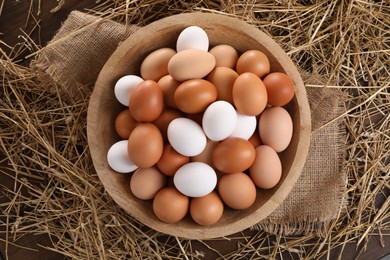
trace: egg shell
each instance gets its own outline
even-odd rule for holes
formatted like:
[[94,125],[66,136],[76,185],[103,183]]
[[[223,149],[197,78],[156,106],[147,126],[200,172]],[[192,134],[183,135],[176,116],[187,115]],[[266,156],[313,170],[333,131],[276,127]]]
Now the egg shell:
[[185,156],[178,153],[170,144],[166,144],[163,151],[162,155],[160,159],[157,163],[157,166],[162,173],[168,176],[174,176],[174,175],[179,168],[185,164],[189,163],[190,159],[188,156]]
[[207,226],[212,225],[218,222],[218,221],[222,216],[224,210],[224,206],[223,202],[219,196],[216,192],[212,192],[207,195],[202,197],[193,198],[190,203],[190,213],[193,220],[200,225]]
[[177,81],[170,75],[165,75],[157,82],[161,89],[162,89],[164,96],[164,101],[165,105],[170,107],[173,108],[177,108],[175,103],[174,100],[174,94],[177,88],[181,83]]
[[122,140],[113,144],[108,151],[107,156],[107,161],[110,167],[115,171],[121,173],[128,173],[133,171],[137,169],[138,168],[129,157],[127,147],[128,149],[128,140]]
[[244,173],[240,172],[221,176],[218,185],[218,191],[224,203],[231,208],[239,210],[247,209],[253,205],[256,199],[256,189],[255,185],[249,176]]
[[256,148],[256,156],[254,161],[252,165],[249,170],[250,175],[254,183],[260,188],[264,189],[268,189],[272,188],[277,185],[277,184],[281,178],[282,172],[282,165],[279,157],[277,153],[270,147],[266,145],[262,145]]
[[144,200],[148,200],[153,199],[157,192],[165,186],[167,182],[167,177],[160,172],[160,171],[153,167],[149,168],[140,168],[135,171],[132,175],[130,182],[130,188],[133,194],[138,198]]
[[205,148],[200,154],[193,157],[191,157],[191,161],[194,162],[202,162],[207,164],[211,166],[211,167],[215,167],[213,166],[212,157],[212,153],[215,147],[218,143],[219,142],[215,142],[209,139],[207,139],[206,147]]
[[174,101],[177,107],[182,111],[186,113],[198,113],[202,112],[206,109],[208,105],[215,101],[217,98],[217,90],[213,84],[206,80],[202,79],[192,79],[184,82],[179,85],[176,90],[174,94]]
[[190,26],[186,28],[179,34],[176,45],[177,52],[180,52],[184,50],[191,49],[195,49],[204,51],[208,51],[209,47],[209,40],[206,32],[201,28],[197,26]]
[[237,114],[233,106],[229,103],[225,101],[216,101],[209,106],[204,113],[202,123],[203,129],[205,133],[208,138],[214,141],[219,141],[224,139],[228,137],[234,130],[236,126],[237,122]]
[[170,123],[172,121],[175,119],[183,116],[183,113],[175,109],[167,108],[165,108],[160,115],[153,123],[154,124],[158,127],[163,137],[163,140],[166,141],[168,140],[167,135],[167,130]]
[[233,96],[232,98],[233,91],[233,87],[234,83],[238,76],[238,74],[232,69],[225,67],[215,67],[213,71],[207,76],[207,80],[209,81],[216,87],[217,91],[217,99],[226,101],[232,104],[233,104]]
[[220,171],[224,173],[234,173],[243,171],[249,168],[252,164],[255,158],[255,149],[252,144],[248,141],[241,138],[228,138],[223,141],[217,144],[213,151],[212,156],[213,165]]
[[129,108],[131,114],[134,119],[140,122],[151,122],[157,119],[161,113],[163,109],[164,103],[164,98],[163,93],[161,89],[155,81],[149,80],[145,80],[134,88],[130,97],[130,101]]
[[256,50],[249,50],[245,52],[238,58],[236,66],[236,70],[238,74],[242,74],[246,72],[250,72],[253,73],[259,77],[262,78],[270,72],[270,63],[268,58],[263,52]]
[[256,148],[261,145],[262,145],[262,142],[260,138],[259,133],[258,131],[255,131],[252,136],[248,139],[249,143],[250,141],[254,147],[255,148]]
[[206,137],[202,129],[196,122],[191,120],[187,118],[177,118],[170,123],[168,127],[167,134],[169,142],[176,151],[185,156],[195,156],[201,153],[204,149],[206,145]]
[[114,93],[116,98],[122,105],[129,106],[129,102],[132,91],[137,85],[144,81],[141,77],[134,75],[128,75],[121,77],[116,83],[114,89]]
[[216,67],[227,67],[232,69],[236,69],[235,68],[238,58],[238,54],[237,52],[232,46],[223,44],[222,45],[218,45],[209,50],[210,53],[215,57],[216,61]]
[[215,59],[213,55],[205,51],[193,49],[190,49],[179,52],[171,58],[168,64],[168,70],[170,75],[176,80],[182,82],[186,80],[193,79],[200,79],[206,76],[214,69],[215,65]]
[[161,48],[154,51],[147,56],[143,61],[140,68],[141,77],[145,80],[150,80],[157,81],[164,76],[168,74],[168,63],[171,58],[176,54],[176,51],[170,48]]
[[284,108],[280,107],[272,107],[266,109],[261,115],[259,121],[259,134],[261,139],[263,143],[273,148],[277,152],[281,152],[287,148],[291,140],[293,132],[293,125],[291,117],[288,112]]
[[241,138],[247,140],[251,137],[256,130],[257,122],[257,120],[255,116],[250,116],[242,114],[239,112],[237,112],[237,122],[236,127],[232,133],[229,137],[236,137]]
[[118,114],[115,120],[115,129],[118,135],[123,139],[128,139],[130,135],[133,130],[138,124],[138,123],[131,115],[129,110],[125,109]]
[[167,187],[160,190],[155,196],[153,203],[153,210],[157,218],[166,223],[173,224],[178,222],[185,217],[188,211],[189,207],[189,198],[178,191],[173,187]]
[[264,84],[260,78],[254,74],[250,72],[245,72],[238,77],[235,82],[233,88],[233,98],[234,104],[236,108],[240,113],[251,116],[255,116],[260,114],[265,108],[267,104],[267,94],[266,89]]
[[210,193],[216,187],[217,181],[217,176],[213,168],[206,164],[201,162],[191,162],[184,165],[178,169],[174,176],[174,184],[177,189],[182,193],[187,196],[192,197],[201,197],[206,195]]
[[283,106],[290,102],[294,95],[294,83],[290,77],[284,73],[278,72],[274,72],[269,74],[264,78],[263,82],[266,88],[268,97],[268,103],[273,106]]
[[128,151],[130,160],[134,162],[138,166],[142,168],[147,168],[151,167],[158,162],[162,154],[163,150],[163,139],[161,134],[158,128],[154,124],[148,123],[144,123],[137,126],[133,131],[130,136],[128,140]]

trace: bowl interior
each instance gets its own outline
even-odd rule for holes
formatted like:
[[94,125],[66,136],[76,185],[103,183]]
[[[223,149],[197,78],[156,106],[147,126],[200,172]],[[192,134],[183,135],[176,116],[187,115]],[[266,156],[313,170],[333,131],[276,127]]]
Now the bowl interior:
[[[294,65],[283,50],[269,37],[254,27],[235,19],[213,14],[192,13],[178,15],[160,20],[141,29],[124,41],[110,58],[102,70],[96,83],[90,102],[88,112],[88,126],[87,126],[89,146],[95,168],[105,188],[112,197],[122,208],[136,219],[154,229],[168,234],[191,239],[201,239],[224,236],[240,231],[262,220],[278,207],[294,185],[300,174],[304,164],[308,150],[310,135],[310,111],[304,86],[300,76]],[[119,174],[110,169],[107,162],[106,155],[108,150],[113,143],[120,140],[113,127],[116,115],[125,108],[115,99],[113,88],[116,82],[122,75],[133,74],[139,75],[140,64],[149,53],[161,47],[170,47],[175,49],[176,40],[180,32],[185,28],[192,25],[198,25],[207,32],[210,42],[210,47],[220,44],[228,44],[234,47],[240,53],[252,49],[260,50],[267,55],[271,63],[271,70],[287,73],[293,80],[296,87],[294,99],[285,107],[292,117],[294,129],[292,140],[288,148],[280,154],[283,168],[282,178],[277,186],[269,190],[263,190],[257,189],[257,200],[250,209],[240,211],[230,209],[226,206],[222,219],[213,226],[204,227],[197,224],[188,216],[177,224],[173,225],[163,223],[156,218],[152,209],[152,201],[143,201],[136,198],[132,195],[129,184],[131,174]]]

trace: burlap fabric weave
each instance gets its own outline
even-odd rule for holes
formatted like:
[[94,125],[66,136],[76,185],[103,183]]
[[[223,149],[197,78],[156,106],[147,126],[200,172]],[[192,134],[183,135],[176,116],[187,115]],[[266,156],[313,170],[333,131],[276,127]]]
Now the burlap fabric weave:
[[[345,204],[343,198],[346,182],[346,175],[342,168],[343,146],[345,134],[338,120],[329,124],[325,124],[342,112],[343,108],[339,91],[323,88],[307,88],[312,117],[312,127],[311,143],[306,163],[300,178],[287,198],[269,217],[258,224],[255,228],[260,228],[273,233],[296,234],[312,232],[319,236],[329,222],[336,217]],[[53,91],[67,91],[74,97],[73,102],[80,98],[87,98],[92,91],[95,80],[104,64],[119,44],[139,28],[133,25],[126,26],[115,22],[95,17],[78,11],[73,11],[51,42],[41,51],[37,59],[30,65],[37,73],[42,82],[54,82],[61,87],[53,89]],[[303,74],[304,82],[314,81],[318,85],[322,84],[321,79],[311,77]]]

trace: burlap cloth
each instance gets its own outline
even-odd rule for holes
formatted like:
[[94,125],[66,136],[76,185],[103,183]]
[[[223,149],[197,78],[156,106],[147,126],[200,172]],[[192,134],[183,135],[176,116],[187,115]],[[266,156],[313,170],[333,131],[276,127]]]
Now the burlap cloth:
[[[346,183],[346,175],[343,169],[343,146],[345,138],[345,134],[339,120],[326,124],[343,111],[342,98],[341,92],[325,88],[307,88],[308,97],[311,109],[312,123],[311,143],[306,163],[302,173],[297,183],[285,201],[267,218],[254,227],[263,229],[269,232],[287,235],[312,232],[317,235],[321,235],[330,221],[336,217],[345,206],[344,198]],[[105,20],[77,11],[73,11],[53,39],[40,53],[37,59],[31,63],[31,67],[35,70],[42,81],[48,82],[53,81],[62,88],[56,88],[52,91],[65,91],[72,94],[74,98],[72,102],[76,102],[80,98],[85,98],[91,93],[95,81],[102,67],[119,44],[139,28],[133,25],[126,26],[109,20]],[[325,84],[325,81],[301,72],[305,83],[313,82],[318,85]]]

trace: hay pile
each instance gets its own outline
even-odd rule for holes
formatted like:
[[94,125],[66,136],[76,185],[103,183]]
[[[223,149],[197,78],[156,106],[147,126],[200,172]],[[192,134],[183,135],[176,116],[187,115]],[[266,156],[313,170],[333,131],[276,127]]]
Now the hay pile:
[[[211,241],[189,241],[163,235],[151,230],[134,220],[120,209],[105,192],[93,168],[87,144],[86,131],[86,115],[89,95],[75,100],[71,95],[51,93],[48,89],[54,87],[42,84],[28,67],[23,66],[19,55],[23,52],[30,52],[29,59],[39,53],[40,46],[32,42],[27,34],[20,38],[22,42],[14,47],[1,42],[0,85],[0,171],[14,180],[14,186],[8,188],[1,184],[1,196],[7,196],[7,202],[0,204],[1,226],[8,238],[7,245],[28,233],[46,233],[53,239],[53,250],[75,259],[99,259],[162,258],[193,259],[226,258],[230,259],[271,258],[283,254],[301,258],[317,258],[330,254],[330,249],[339,248],[341,253],[347,243],[358,242],[362,251],[372,235],[382,236],[390,234],[389,186],[390,168],[390,58],[389,34],[390,6],[386,0],[378,1],[323,1],[289,0],[256,2],[236,0],[226,1],[207,0],[201,1],[136,1],[109,0],[98,3],[89,13],[130,24],[145,25],[157,19],[178,13],[194,11],[228,14],[256,25],[275,39],[303,72],[313,75],[305,83],[308,88],[328,87],[342,89],[348,96],[348,111],[342,115],[347,131],[345,166],[349,177],[347,190],[348,206],[347,213],[339,215],[331,224],[325,237],[319,238],[311,234],[295,237],[275,236],[262,231],[248,230],[232,236]],[[30,12],[27,16],[37,15]]]

